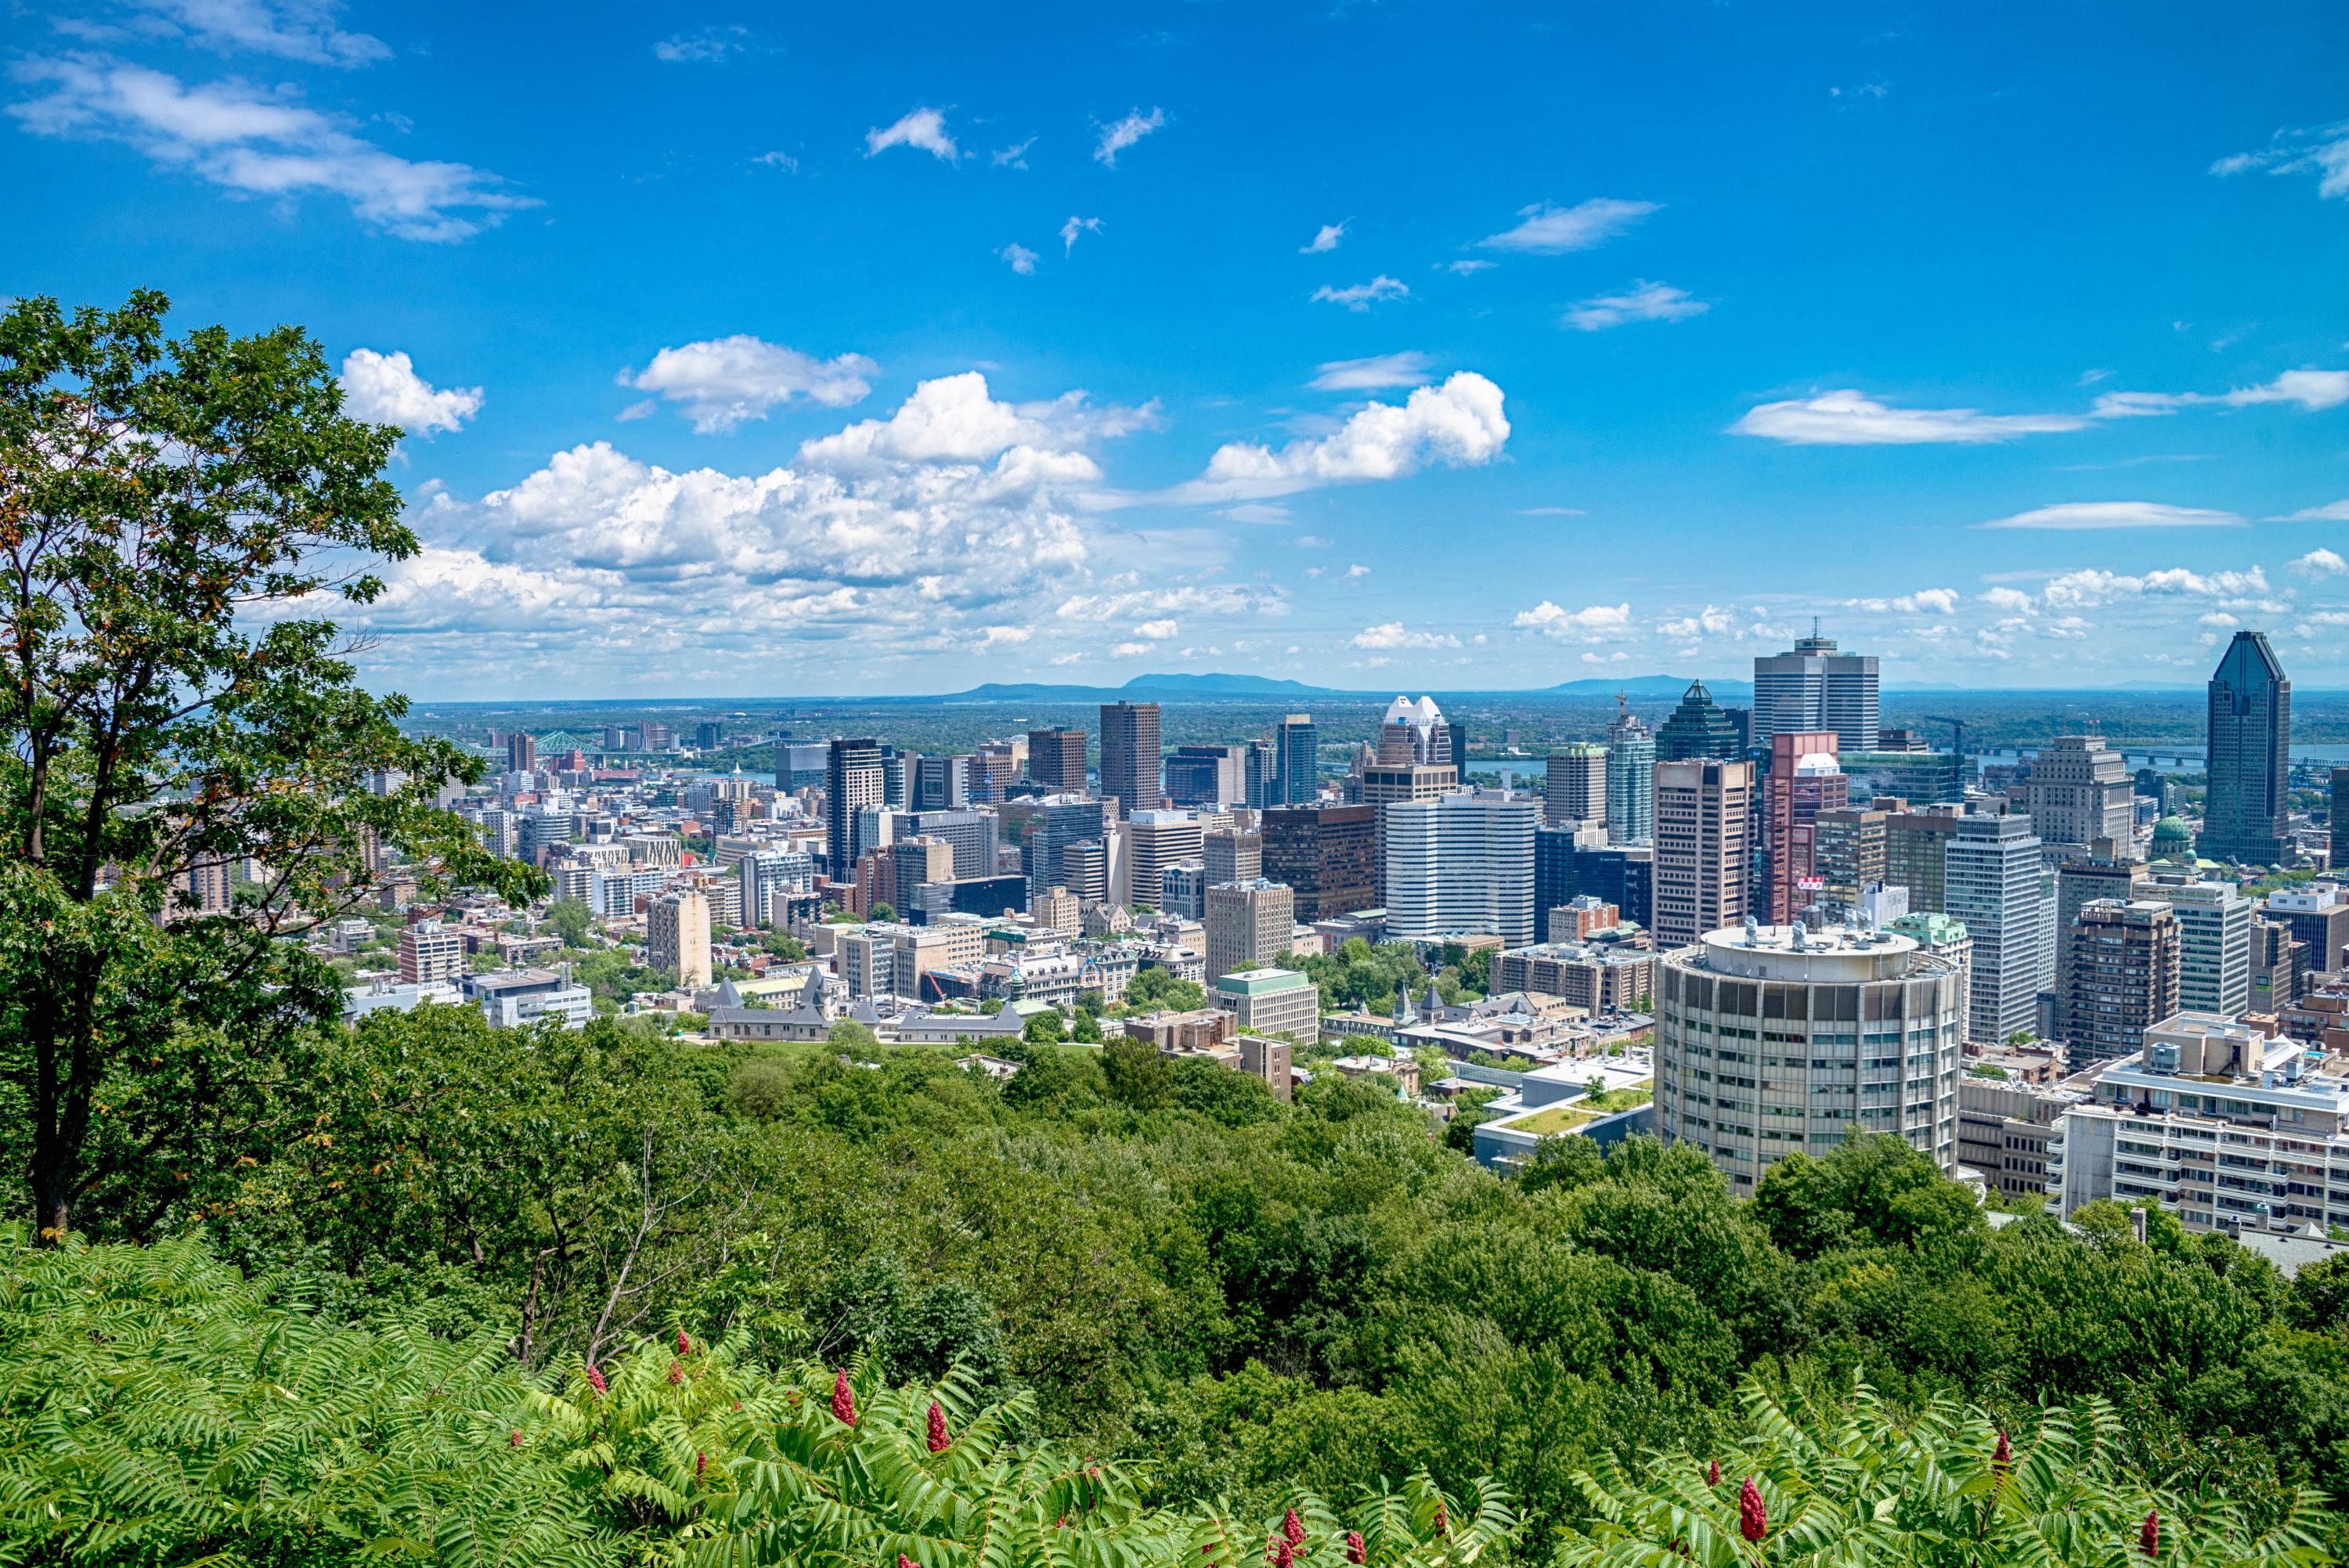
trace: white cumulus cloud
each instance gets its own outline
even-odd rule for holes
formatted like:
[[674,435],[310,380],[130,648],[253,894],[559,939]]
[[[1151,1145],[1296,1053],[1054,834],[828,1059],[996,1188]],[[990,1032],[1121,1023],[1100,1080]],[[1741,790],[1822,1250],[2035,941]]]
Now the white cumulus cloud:
[[1351,645],[1361,649],[1391,651],[1412,649],[1457,648],[1461,645],[1458,637],[1449,634],[1411,630],[1398,621],[1368,626],[1350,638]]
[[481,387],[436,389],[416,373],[409,355],[404,351],[384,354],[360,347],[345,357],[340,377],[346,414],[371,423],[398,425],[409,435],[428,435],[440,430],[455,431],[480,409],[484,399]]
[[2303,576],[2323,576],[2338,575],[2349,571],[2349,563],[2337,552],[2329,549],[2318,548],[2294,560],[2291,564],[2291,570]]
[[999,258],[1004,261],[1016,274],[1031,275],[1035,273],[1039,257],[1038,253],[1014,242],[1008,244],[996,253]]
[[1929,588],[1904,595],[1845,600],[1846,606],[1873,613],[1923,614],[1951,616],[1958,610],[1959,596],[1954,590],[1943,588]]
[[1802,398],[1768,402],[1754,407],[1729,428],[1732,431],[1797,445],[1897,445],[1945,443],[1975,444],[2007,441],[2026,434],[2076,430],[2085,427],[2085,419],[2067,415],[1989,415],[1971,408],[1924,409],[1893,407],[1851,389],[1837,389]]
[[1330,437],[1294,440],[1278,449],[1253,443],[1229,443],[1214,453],[1202,478],[1174,488],[1164,499],[1181,501],[1269,498],[1330,484],[1392,480],[1412,473],[1430,462],[1476,467],[1498,455],[1509,433],[1501,388],[1482,375],[1462,370],[1437,386],[1419,387],[1400,407],[1374,402],[1354,413]]
[[728,432],[746,419],[762,418],[772,407],[801,396],[832,407],[848,406],[868,396],[878,365],[861,354],[846,353],[826,361],[752,335],[740,334],[661,349],[643,371],[621,373],[620,384],[652,393],[679,406],[699,433]]
[[1571,611],[1546,599],[1532,609],[1516,614],[1512,624],[1518,629],[1531,631],[1558,641],[1599,642],[1627,634],[1633,628],[1630,604],[1595,604]]

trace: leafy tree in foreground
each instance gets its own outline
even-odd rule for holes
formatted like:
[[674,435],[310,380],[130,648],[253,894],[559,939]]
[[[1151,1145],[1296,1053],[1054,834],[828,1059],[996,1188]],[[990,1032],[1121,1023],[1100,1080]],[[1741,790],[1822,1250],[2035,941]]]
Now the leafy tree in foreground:
[[1744,1391],[1748,1433],[1711,1458],[1660,1453],[1635,1476],[1609,1461],[1577,1479],[1593,1520],[1565,1535],[1554,1557],[1557,1567],[1753,1568],[1777,1563],[1861,1568],[1879,1563],[1955,1568],[2013,1564],[2048,1568],[2122,1568],[2128,1563],[2282,1567],[2327,1562],[2323,1496],[2302,1491],[2271,1519],[2253,1520],[2230,1498],[2150,1490],[2120,1465],[2121,1420],[2109,1405],[2090,1400],[2077,1415],[2049,1408],[2033,1432],[2002,1433],[1984,1413],[1942,1398],[1904,1424],[1870,1390],[1859,1389],[1848,1415],[1824,1430],[1806,1427],[1754,1386]]
[[[212,327],[165,343],[161,294],[140,292],[119,310],[63,313],[50,298],[20,299],[0,319],[0,1078],[14,1093],[0,1129],[21,1150],[40,1233],[61,1236],[95,1193],[140,1229],[173,1197],[173,1170],[261,1118],[265,1066],[297,1031],[339,1010],[336,975],[283,939],[359,903],[387,850],[409,855],[419,870],[518,882],[527,872],[488,861],[457,819],[433,808],[437,790],[480,768],[450,743],[402,735],[403,701],[363,692],[326,605],[374,601],[384,588],[371,569],[418,550],[382,469],[400,432],[345,418],[339,388],[315,341],[292,327],[241,339]],[[202,906],[248,862],[261,869],[227,912]]]

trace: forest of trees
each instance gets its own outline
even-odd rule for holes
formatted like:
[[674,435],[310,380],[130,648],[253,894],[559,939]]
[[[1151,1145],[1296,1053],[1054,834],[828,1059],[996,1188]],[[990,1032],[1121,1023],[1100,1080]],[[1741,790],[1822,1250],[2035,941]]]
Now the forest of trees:
[[[1288,1104],[1248,1076],[1098,1038],[1091,1015],[1018,1046],[1007,1080],[956,1066],[956,1047],[891,1048],[852,1028],[826,1046],[709,1045],[603,1017],[582,1030],[497,1030],[463,1007],[340,1021],[339,977],[305,934],[367,902],[387,861],[423,883],[537,895],[543,875],[491,856],[435,799],[481,761],[402,730],[403,701],[370,693],[328,610],[382,592],[372,568],[419,548],[382,474],[398,431],[347,420],[324,356],[299,330],[164,337],[166,301],[142,293],[114,312],[16,300],[0,327],[0,1165],[21,1182],[0,1239],[0,1563],[703,1562],[953,1568],[1469,1564],[1487,1556],[1570,1563],[2315,1563],[2338,1545],[2349,1471],[2349,1269],[2330,1263],[2289,1280],[2233,1243],[2104,1208],[2002,1228],[1915,1151],[1881,1139],[1778,1164],[1747,1202],[1690,1150],[1557,1139],[1507,1179],[1477,1168],[1381,1078],[1319,1075]],[[1314,972],[1333,1000],[1372,1006],[1423,972],[1351,945]],[[224,911],[189,895],[209,872],[257,866]],[[1439,988],[1482,985],[1465,954],[1439,968]]]

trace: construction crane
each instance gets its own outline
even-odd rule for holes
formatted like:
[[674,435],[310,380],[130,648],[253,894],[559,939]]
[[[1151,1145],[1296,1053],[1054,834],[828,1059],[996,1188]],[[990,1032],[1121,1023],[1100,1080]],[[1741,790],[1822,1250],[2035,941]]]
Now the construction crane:
[[1949,724],[1952,731],[1952,772],[1953,787],[1951,798],[1962,807],[1966,795],[1966,771],[1963,741],[1967,722],[1956,717],[1926,715],[1928,722]]

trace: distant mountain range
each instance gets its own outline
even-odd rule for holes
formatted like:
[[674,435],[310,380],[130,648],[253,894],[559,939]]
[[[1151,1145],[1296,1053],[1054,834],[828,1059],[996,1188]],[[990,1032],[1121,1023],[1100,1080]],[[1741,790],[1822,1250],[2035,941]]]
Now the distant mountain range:
[[[1257,701],[1305,701],[1315,698],[1375,701],[1394,694],[1387,688],[1350,691],[1245,674],[1143,674],[1116,687],[1027,683],[988,683],[937,700],[964,702]],[[1515,694],[1610,698],[1619,693],[1640,699],[1679,698],[1692,677],[1650,675],[1615,678],[1595,677],[1568,681],[1547,688]],[[1751,700],[1751,682],[1725,679],[1706,682],[1717,700],[1731,705]]]

